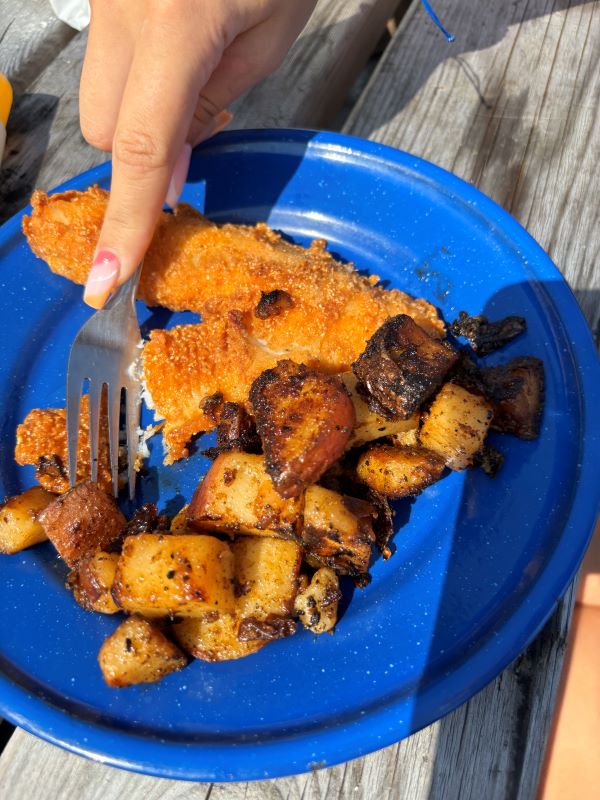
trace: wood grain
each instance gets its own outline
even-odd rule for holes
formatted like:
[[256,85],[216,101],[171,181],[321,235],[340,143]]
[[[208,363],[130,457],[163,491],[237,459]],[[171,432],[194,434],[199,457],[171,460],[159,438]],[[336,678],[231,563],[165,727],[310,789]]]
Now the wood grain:
[[30,0],[26,2],[11,0],[0,0],[0,71],[8,77],[16,95],[22,93],[25,89],[56,56],[59,52],[77,32],[56,18],[47,0]]
[[[573,285],[592,326],[600,320],[598,279],[593,271],[598,255],[598,207],[593,189],[598,186],[600,73],[597,62],[600,51],[599,8],[593,3],[533,0],[494,4],[474,3],[469,0],[438,0],[436,7],[447,26],[458,36],[455,45],[448,46],[417,4],[409,12],[350,119],[347,130],[421,154],[477,184],[517,216],[548,250]],[[282,780],[232,785],[190,785],[131,775],[80,759],[18,730],[0,759],[0,788],[8,800],[21,800],[43,790],[45,796],[63,800],[159,797],[290,799],[376,798],[402,800],[534,800],[560,673],[574,595],[570,589],[547,625],[531,647],[493,683],[453,714],[393,747],[340,766]],[[52,155],[46,163],[44,178],[49,181],[68,166]],[[75,151],[72,174],[80,169]]]
[[[234,127],[266,127],[281,126],[318,127],[336,115],[348,90],[376,44],[398,0],[320,0],[305,30],[278,71],[248,93],[236,103]],[[78,84],[88,33],[83,32],[76,35],[17,100],[10,122],[7,145],[0,181],[0,221],[14,214],[27,203],[34,187],[49,189],[108,159],[108,155],[91,147],[84,141],[79,128],[78,103]]]

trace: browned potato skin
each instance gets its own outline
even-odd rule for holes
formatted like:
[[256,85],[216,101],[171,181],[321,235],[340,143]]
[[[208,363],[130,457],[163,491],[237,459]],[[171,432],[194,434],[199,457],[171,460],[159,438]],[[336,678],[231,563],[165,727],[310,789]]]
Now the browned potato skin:
[[309,583],[305,574],[295,602],[295,611],[303,626],[316,634],[332,631],[337,623],[338,606],[341,596],[338,577],[334,571],[326,567],[322,567],[316,571]]
[[539,434],[544,398],[545,379],[543,361],[533,357],[518,357],[505,364],[485,369],[481,371],[485,392],[494,405],[494,414],[491,427],[502,432],[512,434],[526,440],[536,439]]
[[196,619],[186,619],[173,625],[173,633],[186,651],[195,657],[207,661],[223,661],[237,659],[256,652],[268,642],[263,640],[239,641],[238,634],[243,619],[253,618],[261,622],[270,617],[288,618],[292,610],[297,591],[297,581],[302,555],[299,545],[291,541],[261,537],[239,537],[232,546],[234,557],[236,599],[233,613],[208,614]]
[[126,524],[126,520],[117,507],[114,500],[94,483],[88,482],[79,484],[54,500],[39,516],[39,521],[60,555],[70,567],[74,567],[83,559],[91,555],[98,550],[105,550],[112,542],[116,540]]
[[76,569],[71,571],[67,580],[67,585],[73,591],[76,602],[86,610],[109,614],[117,613],[120,609],[115,603],[111,593],[119,558],[118,554],[100,551],[82,560]]
[[47,535],[39,520],[39,514],[51,503],[55,496],[38,486],[29,489],[20,494],[6,500],[0,508],[0,553],[13,554],[47,540]]
[[493,412],[492,406],[488,400],[479,394],[472,393],[460,385],[450,382],[444,385],[433,402],[427,418],[423,424],[420,433],[421,444],[426,448],[434,451],[444,459],[447,466],[454,470],[460,471],[472,465],[476,455],[483,445],[491,423]]
[[193,533],[193,530],[189,526],[187,516],[189,506],[186,503],[175,515],[171,520],[170,529],[171,533],[178,534]]
[[368,342],[365,351],[352,366],[354,374],[379,404],[383,412],[405,419],[411,416],[420,406],[441,384],[446,374],[457,360],[457,354],[449,344],[432,338],[407,315],[401,314],[387,320],[375,333]]
[[217,457],[196,490],[188,509],[187,516],[189,526],[198,531],[214,530],[231,534],[239,533],[260,536],[280,536],[284,538],[297,538],[300,519],[301,503],[296,499],[284,499],[276,491],[266,470],[263,456],[229,451]]
[[272,369],[265,370],[252,384],[249,396],[264,451],[266,468],[279,494],[284,498],[299,497],[305,487],[317,481],[331,465],[343,454],[355,423],[354,407],[342,382],[339,377],[325,374],[289,360],[282,360]]
[[140,613],[147,617],[202,616],[208,611],[230,611],[234,609],[233,578],[233,558],[229,545],[211,536],[164,534],[160,533],[131,536],[126,539],[118,562],[113,588],[113,597],[118,606],[129,613]]
[[387,497],[395,499],[417,495],[425,488],[440,479],[445,467],[445,460],[434,452],[418,447],[394,447],[386,445],[379,445],[371,448],[360,456],[356,470],[360,480],[374,490]]
[[367,574],[372,547],[375,542],[373,527],[374,507],[366,501],[346,496],[313,484],[305,491],[304,525],[301,538],[306,560],[313,567],[329,567],[339,574],[357,576]]
[[175,644],[167,639],[161,631],[148,620],[136,616],[126,619],[105,641],[100,650],[98,658],[104,679],[110,687],[119,688],[139,684],[159,681],[169,673],[182,669],[187,663],[187,658]]
[[412,432],[416,433],[419,423],[419,415],[417,411],[407,419],[396,418],[391,419],[370,408],[366,400],[362,397],[357,388],[358,380],[352,372],[347,372],[340,375],[354,405],[356,422],[347,445],[347,449],[360,446],[375,440],[391,436],[397,436],[408,435]]

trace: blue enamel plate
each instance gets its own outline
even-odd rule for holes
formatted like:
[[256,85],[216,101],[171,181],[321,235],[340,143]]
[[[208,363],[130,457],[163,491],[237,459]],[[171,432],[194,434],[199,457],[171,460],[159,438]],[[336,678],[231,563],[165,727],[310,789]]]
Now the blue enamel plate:
[[[494,364],[525,353],[544,359],[548,390],[541,436],[534,443],[494,434],[491,442],[507,456],[503,470],[494,481],[478,470],[449,474],[414,501],[398,504],[393,558],[374,562],[370,587],[349,593],[335,635],[316,637],[303,630],[241,661],[213,664],[198,662],[158,683],[118,690],[105,686],[97,662],[98,648],[119,620],[81,610],[64,587],[66,569],[48,544],[0,560],[0,713],[20,726],[56,744],[109,764],[167,778],[228,781],[278,777],[338,763],[388,745],[431,723],[471,697],[511,662],[536,635],[573,577],[587,546],[598,508],[600,460],[599,369],[592,338],[573,295],[545,253],[509,215],[475,189],[439,168],[402,152],[337,134],[279,130],[223,133],[195,151],[183,198],[218,222],[253,223],[262,219],[303,245],[315,237],[327,239],[330,251],[394,286],[434,303],[449,322],[462,310],[496,319],[514,313],[527,318],[528,331],[487,361]],[[0,230],[0,406],[2,410],[0,481],[2,494],[14,494],[34,484],[33,470],[16,466],[12,458],[16,426],[32,407],[63,405],[67,354],[76,331],[89,315],[78,288],[55,276],[28,250],[18,214]],[[139,497],[173,513],[188,499],[208,464],[200,453],[170,468],[162,467],[162,442],[156,436]],[[196,317],[138,305],[144,330],[194,321]],[[110,165],[104,165],[70,181],[62,188],[83,189],[94,183],[109,187]]]

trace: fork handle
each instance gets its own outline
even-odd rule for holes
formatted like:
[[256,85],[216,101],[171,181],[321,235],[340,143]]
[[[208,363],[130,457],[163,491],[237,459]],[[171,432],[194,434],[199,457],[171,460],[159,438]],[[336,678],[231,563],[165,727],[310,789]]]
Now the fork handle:
[[105,305],[104,308],[108,310],[124,302],[129,302],[134,306],[136,291],[143,266],[143,260],[138,266],[135,271],[129,279],[119,287],[116,290]]

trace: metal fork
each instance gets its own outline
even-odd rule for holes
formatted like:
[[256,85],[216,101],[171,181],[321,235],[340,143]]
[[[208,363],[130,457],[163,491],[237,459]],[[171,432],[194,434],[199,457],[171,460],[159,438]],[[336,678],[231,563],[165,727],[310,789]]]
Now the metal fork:
[[121,392],[125,389],[125,421],[128,469],[129,497],[134,498],[136,474],[135,464],[139,443],[138,433],[141,401],[141,384],[134,372],[134,365],[140,354],[141,336],[135,308],[135,294],[142,266],[140,265],[132,277],[118,289],[103,308],[95,313],[80,329],[71,347],[67,373],[67,404],[66,408],[69,473],[71,486],[75,485],[76,475],[80,403],[82,387],[85,380],[89,380],[89,427],[91,480],[96,482],[98,474],[99,428],[103,386],[107,386],[108,429],[111,472],[114,496],[118,494],[119,427],[121,404]]

